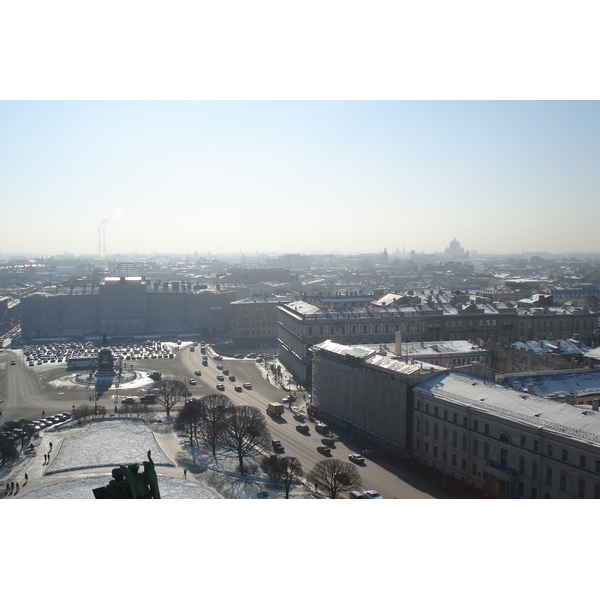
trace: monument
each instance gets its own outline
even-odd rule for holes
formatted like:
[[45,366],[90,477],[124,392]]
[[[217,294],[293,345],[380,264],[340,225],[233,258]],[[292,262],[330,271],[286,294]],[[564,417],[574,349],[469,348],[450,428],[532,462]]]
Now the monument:
[[96,377],[115,377],[114,364],[114,358],[111,350],[107,347],[108,343],[105,333],[103,339],[103,345],[98,354],[98,367],[96,373]]
[[112,474],[113,478],[107,486],[93,489],[95,499],[160,499],[160,493],[156,474],[154,464],[151,458],[151,450],[147,451],[148,461],[143,462],[144,470],[140,473],[138,464],[134,463],[127,466],[122,465],[112,470]]

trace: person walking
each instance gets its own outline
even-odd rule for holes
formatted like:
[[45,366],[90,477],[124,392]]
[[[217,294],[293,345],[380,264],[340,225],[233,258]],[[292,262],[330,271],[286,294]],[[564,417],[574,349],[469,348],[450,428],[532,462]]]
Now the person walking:
[[27,484],[28,480],[28,474],[26,473],[24,475],[25,481]]

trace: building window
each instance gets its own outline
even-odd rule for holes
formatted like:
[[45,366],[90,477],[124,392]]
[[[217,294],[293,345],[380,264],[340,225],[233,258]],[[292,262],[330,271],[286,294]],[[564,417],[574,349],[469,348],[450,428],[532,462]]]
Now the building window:
[[[447,420],[448,418],[448,411],[446,410],[444,410],[443,415],[444,420]],[[439,361],[436,361],[436,365],[438,362]]]
[[523,447],[527,446],[526,445],[526,437],[525,435],[521,435],[520,438],[520,445]]
[[462,438],[462,451],[467,451],[467,447],[468,441],[467,435],[463,435]]
[[546,467],[545,478],[545,484],[551,486],[553,477],[553,472],[551,467]]
[[461,469],[466,472],[467,470],[467,459],[465,458],[464,457],[461,461]]
[[584,498],[585,496],[585,488],[586,484],[585,479],[580,478],[578,481],[578,497],[580,498]]
[[425,405],[425,411],[428,415],[429,411],[429,405],[427,402]]
[[438,448],[437,446],[433,446],[433,457],[436,458],[438,457]]
[[533,480],[537,480],[538,478],[538,463],[536,462],[532,462],[531,473],[531,477]]
[[485,435],[489,435],[490,433],[490,429],[489,424],[484,424],[484,433]]
[[477,463],[473,462],[472,465],[472,474],[473,476],[477,476]]
[[308,335],[312,335],[313,333],[313,329],[312,327],[308,327]]
[[533,441],[533,450],[537,452],[539,451],[539,440],[535,439]]
[[424,425],[424,432],[426,436],[429,436],[429,421],[427,420],[425,420]]
[[436,423],[434,423],[433,430],[433,438],[437,440],[438,438],[438,424]]
[[436,405],[434,408],[434,416],[437,417],[438,417],[438,408]]
[[600,472],[600,460],[596,460],[595,463],[595,470],[596,472]]
[[568,462],[568,450],[563,448],[561,451],[561,457],[562,461],[567,462]]
[[532,499],[536,499],[537,497],[537,488],[533,487],[531,487],[530,490],[530,498]]
[[476,433],[478,430],[478,422],[479,421],[475,420],[473,422],[473,429]]
[[468,419],[467,417],[463,417],[463,427],[468,427]]
[[518,472],[520,475],[524,475],[525,473],[525,459],[523,456],[519,456],[518,463]]
[[582,468],[586,468],[587,461],[586,457],[587,456],[582,454],[580,455],[579,466]]
[[454,431],[452,433],[452,445],[453,447],[457,447],[457,433],[458,432]]
[[524,483],[520,481],[519,481],[517,485],[517,494],[522,497],[524,496]]
[[551,444],[547,444],[546,450],[546,454],[550,457],[553,457],[553,445]]
[[420,424],[420,420],[418,417],[416,420],[416,432],[419,433],[420,433],[421,429]]
[[453,413],[453,423],[457,424],[457,414],[455,413]]
[[443,427],[443,441],[447,442],[448,438],[448,431],[447,427]]
[[567,473],[563,472],[560,473],[559,483],[559,487],[560,491],[566,492],[567,490]]
[[425,454],[429,454],[429,446],[428,442],[425,442],[424,445],[424,450]]
[[600,485],[596,484],[594,485],[594,489],[593,498],[596,499],[600,499]]
[[453,467],[456,467],[457,465],[457,455],[453,454],[452,455],[451,463]]
[[489,445],[488,443],[484,443],[483,446],[483,457],[485,460],[489,460]]
[[477,439],[473,439],[472,442],[472,452],[473,456],[478,456],[478,441]]

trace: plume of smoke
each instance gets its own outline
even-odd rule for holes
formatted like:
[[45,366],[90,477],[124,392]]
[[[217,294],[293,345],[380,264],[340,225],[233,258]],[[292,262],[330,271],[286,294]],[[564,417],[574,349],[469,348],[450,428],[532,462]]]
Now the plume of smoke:
[[116,209],[116,211],[111,215],[102,219],[100,223],[100,227],[101,226],[105,224],[115,222],[121,215],[123,211],[120,209]]

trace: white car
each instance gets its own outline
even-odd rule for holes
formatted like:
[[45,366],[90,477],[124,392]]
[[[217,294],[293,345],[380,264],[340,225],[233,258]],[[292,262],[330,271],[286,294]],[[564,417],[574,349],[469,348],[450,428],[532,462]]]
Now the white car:
[[363,492],[364,498],[369,499],[382,499],[382,496],[375,490],[366,490]]
[[246,389],[252,389],[252,384],[250,383],[244,383],[243,386]]

